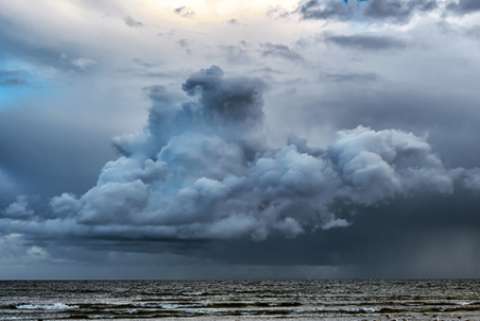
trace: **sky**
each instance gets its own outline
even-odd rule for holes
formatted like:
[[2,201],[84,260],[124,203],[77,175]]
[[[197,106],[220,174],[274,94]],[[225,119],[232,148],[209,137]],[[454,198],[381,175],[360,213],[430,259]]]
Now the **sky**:
[[370,0],[364,1],[322,0],[269,0],[247,1],[225,0],[37,0],[0,0],[0,279],[124,279],[401,278],[480,278],[480,157],[478,141],[480,118],[480,2],[476,0]]

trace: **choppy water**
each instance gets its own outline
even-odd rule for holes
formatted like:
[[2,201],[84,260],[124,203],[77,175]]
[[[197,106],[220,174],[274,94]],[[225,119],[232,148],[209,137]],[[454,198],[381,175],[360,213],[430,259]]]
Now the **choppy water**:
[[457,281],[257,281],[95,281],[52,282],[48,281],[11,281],[0,282],[0,320],[50,320],[91,319],[95,320],[114,319],[173,319],[184,318],[190,320],[393,320],[480,320],[480,281]]

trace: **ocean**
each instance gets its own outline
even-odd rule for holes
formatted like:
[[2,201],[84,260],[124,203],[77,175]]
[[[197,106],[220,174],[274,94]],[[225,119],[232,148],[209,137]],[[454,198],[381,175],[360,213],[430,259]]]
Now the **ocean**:
[[480,280],[439,280],[385,281],[353,280],[349,281],[317,280],[313,281],[0,281],[0,320],[146,320],[150,319],[177,320],[373,320],[480,320]]

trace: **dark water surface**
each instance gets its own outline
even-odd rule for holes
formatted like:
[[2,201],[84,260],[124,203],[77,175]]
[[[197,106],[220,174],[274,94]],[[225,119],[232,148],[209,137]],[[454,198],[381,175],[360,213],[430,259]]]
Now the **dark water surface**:
[[51,320],[162,319],[217,320],[401,320],[480,320],[480,281],[462,280],[458,281],[188,281],[0,281],[0,320]]

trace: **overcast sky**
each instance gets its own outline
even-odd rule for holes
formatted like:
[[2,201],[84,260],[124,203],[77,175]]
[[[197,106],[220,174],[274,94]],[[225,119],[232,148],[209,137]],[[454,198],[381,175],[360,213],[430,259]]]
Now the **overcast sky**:
[[0,278],[326,278],[349,277],[480,277],[480,90],[480,2],[476,0],[368,0],[363,2],[336,0],[270,0],[248,1],[224,0],[37,0],[0,0]]

